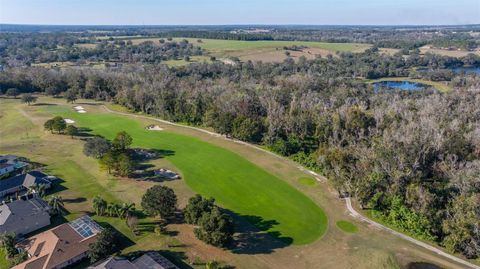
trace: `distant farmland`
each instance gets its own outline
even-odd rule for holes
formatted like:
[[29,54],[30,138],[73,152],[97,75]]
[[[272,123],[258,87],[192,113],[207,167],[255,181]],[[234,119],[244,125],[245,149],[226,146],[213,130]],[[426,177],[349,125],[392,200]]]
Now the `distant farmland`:
[[[237,57],[243,61],[251,60],[253,61],[276,62],[281,62],[287,58],[285,47],[299,46],[303,48],[300,50],[288,50],[290,57],[297,59],[301,56],[305,56],[308,60],[320,56],[324,57],[329,54],[335,55],[338,52],[362,52],[371,46],[370,44],[354,43],[337,43],[319,42],[297,41],[248,41],[232,40],[210,39],[188,38],[172,38],[176,41],[187,40],[192,44],[201,47],[208,52],[209,56],[213,56],[220,59],[224,58]],[[150,38],[135,37],[131,38],[120,37],[121,40],[130,40],[134,44],[139,44],[146,41],[150,41],[159,44],[160,37]],[[186,63],[179,60],[179,64],[174,61],[169,61],[169,64],[177,65]],[[92,44],[83,44],[80,46],[91,47]]]

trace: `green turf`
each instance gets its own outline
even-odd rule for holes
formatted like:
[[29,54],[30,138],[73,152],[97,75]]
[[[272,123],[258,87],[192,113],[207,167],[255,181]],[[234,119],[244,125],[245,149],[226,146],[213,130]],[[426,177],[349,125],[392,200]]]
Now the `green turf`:
[[309,186],[313,186],[316,185],[316,180],[312,178],[306,177],[302,177],[297,180],[301,183],[301,184]]
[[276,47],[281,48],[285,46],[291,46],[295,45],[300,46],[304,46],[312,48],[318,48],[325,49],[333,51],[352,51],[358,49],[362,49],[368,47],[369,45],[357,43],[336,43],[320,42],[298,41],[247,41],[233,40],[211,39],[200,39],[203,41],[200,43],[197,42],[197,38],[174,38],[178,41],[183,39],[187,39],[189,42],[199,46],[207,50],[218,51],[239,50],[248,49],[271,48]]
[[350,222],[342,220],[338,221],[337,220],[336,224],[339,229],[347,233],[356,233],[358,230],[357,226]]
[[10,268],[10,262],[7,260],[6,255],[5,249],[2,247],[0,247],[0,269],[5,269]]
[[206,196],[213,197],[224,207],[238,214],[246,216],[260,227],[264,227],[268,224],[273,224],[267,231],[275,234],[279,233],[279,237],[294,244],[304,244],[313,242],[326,232],[327,218],[323,210],[307,197],[286,183],[238,155],[230,151],[192,137],[166,132],[158,132],[146,131],[143,126],[137,121],[128,117],[110,114],[95,114],[91,113],[81,114],[72,111],[64,106],[52,106],[44,109],[77,121],[77,126],[91,128],[95,134],[99,134],[112,139],[117,132],[125,130],[132,135],[134,142],[133,146],[158,149],[169,151],[173,154],[165,157],[182,171],[186,182],[193,190]]

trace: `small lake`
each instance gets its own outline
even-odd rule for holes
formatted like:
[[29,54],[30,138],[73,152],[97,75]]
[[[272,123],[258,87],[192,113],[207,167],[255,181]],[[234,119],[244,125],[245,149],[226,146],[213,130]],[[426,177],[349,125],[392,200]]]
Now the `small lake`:
[[377,91],[378,89],[385,88],[397,89],[401,90],[410,91],[417,91],[426,89],[426,88],[430,86],[425,84],[420,83],[405,81],[380,81],[382,82],[377,82],[373,83],[374,90]]
[[456,67],[458,68],[453,68],[452,71],[456,73],[461,73],[463,72],[467,74],[480,74],[480,67]]

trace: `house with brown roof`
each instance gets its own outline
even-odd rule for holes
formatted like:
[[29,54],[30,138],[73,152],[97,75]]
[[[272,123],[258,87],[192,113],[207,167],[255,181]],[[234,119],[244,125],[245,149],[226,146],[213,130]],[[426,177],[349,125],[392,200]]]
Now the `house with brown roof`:
[[89,249],[89,245],[95,242],[98,234],[104,229],[88,216],[85,216],[38,234],[20,242],[17,247],[22,249],[28,253],[28,259],[24,262],[11,269],[59,269],[64,268],[81,260],[87,257],[87,253]]

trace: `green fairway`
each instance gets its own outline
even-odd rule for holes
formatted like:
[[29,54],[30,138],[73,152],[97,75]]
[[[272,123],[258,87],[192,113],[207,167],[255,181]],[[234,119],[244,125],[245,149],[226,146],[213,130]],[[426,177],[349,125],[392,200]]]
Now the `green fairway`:
[[146,148],[159,149],[171,152],[166,158],[182,171],[186,183],[195,191],[208,197],[214,197],[219,204],[235,213],[246,217],[256,226],[269,232],[288,242],[295,244],[304,244],[313,242],[326,232],[327,219],[322,209],[307,197],[286,183],[236,154],[227,150],[192,137],[168,132],[154,132],[145,130],[140,122],[125,116],[97,113],[80,114],[72,111],[66,106],[49,106],[44,110],[75,120],[78,127],[86,127],[92,129],[94,133],[112,139],[117,132],[124,130],[131,134],[134,140],[133,146]]
[[336,222],[337,227],[341,230],[348,233],[356,233],[358,229],[357,226],[352,223],[347,221],[341,220]]

